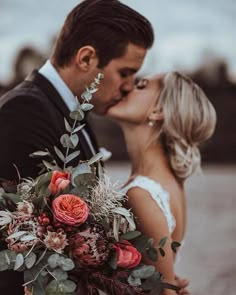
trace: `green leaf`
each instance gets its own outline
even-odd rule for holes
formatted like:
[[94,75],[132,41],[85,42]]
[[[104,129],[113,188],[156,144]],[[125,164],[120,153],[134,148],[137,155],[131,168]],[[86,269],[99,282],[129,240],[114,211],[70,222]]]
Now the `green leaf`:
[[61,256],[58,260],[57,263],[58,266],[64,271],[69,271],[73,269],[74,269],[75,265],[73,261],[74,260],[72,260],[69,258],[65,258]]
[[[162,276],[159,272],[155,272],[151,277],[147,278],[141,286],[144,291],[147,291],[152,290],[161,284],[161,280]],[[158,293],[156,294],[161,294],[159,293]]]
[[163,247],[165,244],[167,240],[167,237],[164,237],[160,240],[159,245],[161,247]]
[[100,152],[98,153],[91,158],[88,162],[88,165],[91,165],[96,162],[102,159],[103,157],[103,153]]
[[81,105],[81,109],[84,111],[88,111],[92,109],[94,106],[93,105],[88,103],[85,103]]
[[132,287],[140,286],[142,283],[140,279],[141,278],[135,278],[131,275],[129,276],[127,282],[128,280],[129,285],[134,286]]
[[8,260],[5,254],[5,251],[1,251],[0,254],[0,271],[4,271],[8,269],[9,269],[9,258]]
[[171,244],[171,248],[174,253],[178,252],[177,251],[176,248],[181,246],[181,244],[179,242],[175,241],[174,240]]
[[151,265],[143,265],[141,266],[140,266],[135,269],[131,272],[131,274],[134,278],[145,279],[152,276],[155,272],[155,267]]
[[66,119],[65,117],[64,120],[64,121],[66,129],[69,133],[72,131],[72,128]]
[[62,288],[65,293],[71,293],[75,291],[77,286],[76,285],[73,281],[69,280],[65,280],[60,282],[60,286],[62,286]]
[[54,171],[55,170],[59,170],[58,167],[58,166],[52,164],[47,161],[44,160],[42,161],[46,168],[48,168],[50,170]]
[[70,140],[73,147],[73,148],[77,147],[79,140],[79,138],[77,134],[74,134],[70,136]]
[[67,134],[63,134],[60,139],[60,141],[63,147],[68,148],[72,148],[73,146],[73,145],[70,140],[70,136]]
[[114,253],[111,258],[108,262],[108,263],[113,270],[116,270],[117,268],[117,255],[118,254]]
[[84,114],[83,110],[79,109],[77,109],[77,110],[70,113],[70,116],[73,120],[80,121],[84,119]]
[[68,276],[67,272],[66,272],[59,268],[55,269],[52,273],[53,277],[57,280],[59,281],[64,280],[65,280],[69,277]]
[[49,152],[47,151],[37,151],[32,153],[28,156],[33,157],[37,157],[42,156],[42,157],[50,155],[49,154]]
[[79,156],[80,152],[81,151],[76,151],[67,156],[66,161],[66,163],[68,163],[72,160],[78,156]]
[[141,232],[137,231],[130,231],[120,236],[120,240],[131,240],[141,235]]
[[32,267],[35,263],[37,258],[35,254],[36,253],[31,252],[25,259],[25,264],[28,269],[32,268]]
[[157,248],[151,247],[146,251],[148,252],[146,252],[149,259],[156,262],[157,260],[158,262],[158,253],[156,249]]
[[62,152],[55,146],[54,145],[54,149],[57,155],[62,161],[64,163],[65,162],[65,158]]
[[22,254],[20,253],[18,254],[17,254],[15,263],[14,270],[16,270],[20,268],[24,263],[24,258]]
[[142,253],[146,251],[149,245],[148,242],[148,238],[146,236],[142,235],[138,237],[132,241],[132,242],[137,249],[138,251]]
[[75,133],[81,130],[85,125],[86,124],[83,124],[74,129],[72,133]]
[[165,255],[165,252],[163,248],[159,248],[159,251],[162,257],[166,256]]
[[60,258],[60,255],[58,254],[52,254],[47,260],[47,261],[49,265],[52,269],[56,268],[58,266],[58,262]]

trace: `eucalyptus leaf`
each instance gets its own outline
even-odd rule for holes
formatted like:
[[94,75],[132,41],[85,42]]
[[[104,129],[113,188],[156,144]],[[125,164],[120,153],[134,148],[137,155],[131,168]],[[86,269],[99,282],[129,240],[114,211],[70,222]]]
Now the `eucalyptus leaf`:
[[146,251],[149,246],[148,242],[148,238],[146,236],[142,235],[138,237],[133,240],[132,242],[137,249],[138,251],[142,253]]
[[84,113],[81,109],[77,109],[77,110],[70,113],[70,116],[73,120],[80,121],[84,119]]
[[178,252],[177,251],[176,248],[181,246],[182,245],[178,242],[174,241],[171,243],[171,248],[174,253]]
[[70,136],[70,140],[73,146],[73,148],[77,147],[79,140],[79,138],[77,134],[74,134]]
[[52,272],[52,274],[55,279],[59,281],[64,280],[65,280],[69,277],[68,276],[67,272],[62,270],[63,269],[57,268]]
[[[152,276],[148,278],[143,282],[141,286],[144,291],[147,291],[152,290],[161,284],[161,280],[162,276],[159,272],[155,272]],[[159,294],[161,293],[156,293]]]
[[152,276],[155,272],[155,267],[151,265],[143,265],[133,270],[131,274],[134,278],[145,279]]
[[66,119],[65,117],[64,120],[64,121],[66,129],[69,133],[72,131],[72,128]]
[[18,254],[17,254],[15,263],[14,270],[16,270],[20,268],[24,263],[24,258],[22,254],[20,253]]
[[149,259],[156,262],[157,260],[158,262],[158,250],[157,252],[156,248],[152,247],[150,247],[147,251],[146,253]]
[[68,148],[73,148],[73,144],[71,143],[70,136],[67,134],[63,134],[60,139],[60,141],[63,147]]
[[93,105],[88,103],[85,103],[81,105],[81,109],[84,111],[88,111],[92,109],[94,106]]
[[113,270],[116,270],[117,268],[117,255],[118,254],[114,253],[111,258],[108,262],[108,263]]
[[59,170],[58,166],[52,164],[47,161],[44,160],[42,161],[46,168],[48,168],[50,170],[54,171],[55,170]]
[[100,152],[98,153],[91,158],[88,162],[88,165],[91,165],[96,162],[102,159],[103,157],[103,153]]
[[74,129],[72,133],[76,133],[82,129],[85,125],[86,124],[83,124],[79,126]]
[[4,251],[1,251],[0,254],[0,271],[4,271],[8,269],[9,267],[9,259],[7,259],[5,254]]
[[58,260],[57,265],[64,271],[69,271],[73,269],[74,269],[75,265],[73,261],[74,260],[72,260],[69,258],[65,258],[61,256]]
[[60,258],[60,255],[58,254],[54,254],[50,255],[50,256],[47,261],[50,267],[54,269],[55,268],[58,266],[58,262]]
[[16,232],[12,234],[8,237],[10,239],[14,239],[19,238],[28,233],[27,231],[19,231],[17,232]]
[[25,259],[25,264],[28,269],[32,268],[32,267],[35,263],[37,258],[35,254],[36,253],[31,252]]
[[69,280],[65,280],[60,282],[60,286],[62,286],[64,292],[67,293],[71,293],[75,291],[77,286],[76,285],[73,281]]
[[41,156],[39,157],[43,156],[42,157],[50,155],[49,154],[49,152],[47,151],[37,151],[32,153],[28,156],[33,157],[38,157]]
[[76,151],[68,155],[66,159],[66,163],[68,163],[72,160],[78,156],[79,156],[80,152],[81,151]]
[[54,145],[54,149],[57,155],[61,160],[64,164],[65,161],[65,158],[62,152],[55,146]]
[[163,247],[165,244],[167,240],[167,237],[164,237],[160,240],[159,245],[161,247]]
[[38,238],[36,236],[32,235],[26,235],[21,238],[19,239],[23,242],[32,241],[33,240],[37,240]]
[[164,252],[163,248],[159,248],[159,251],[162,257],[166,256],[165,255],[165,250]]
[[136,287],[136,286],[140,286],[142,283],[140,278],[135,278],[131,275],[129,276],[127,282],[128,280],[129,285]]

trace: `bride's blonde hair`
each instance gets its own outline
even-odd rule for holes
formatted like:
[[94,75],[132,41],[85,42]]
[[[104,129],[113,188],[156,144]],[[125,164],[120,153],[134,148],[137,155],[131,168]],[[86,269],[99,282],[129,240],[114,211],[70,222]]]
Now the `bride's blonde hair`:
[[216,113],[214,108],[200,87],[189,78],[177,72],[170,72],[164,76],[163,83],[163,87],[159,95],[158,102],[158,109],[163,112],[163,116],[162,131],[161,135],[165,149],[166,149],[170,165],[177,179],[183,181],[196,171],[196,169],[200,167],[201,159],[198,145],[212,136],[216,123]]

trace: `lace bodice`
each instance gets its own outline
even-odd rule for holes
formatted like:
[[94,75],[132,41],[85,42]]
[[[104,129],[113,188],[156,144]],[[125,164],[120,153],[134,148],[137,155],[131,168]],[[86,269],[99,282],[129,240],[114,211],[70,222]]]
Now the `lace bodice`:
[[147,177],[143,176],[137,176],[126,186],[122,189],[125,194],[129,191],[128,190],[134,187],[138,187],[143,189],[147,191],[155,201],[159,207],[160,207],[164,214],[166,218],[168,225],[170,233],[174,231],[176,224],[176,222],[170,208],[170,197],[168,192],[163,189],[161,185],[157,182]]

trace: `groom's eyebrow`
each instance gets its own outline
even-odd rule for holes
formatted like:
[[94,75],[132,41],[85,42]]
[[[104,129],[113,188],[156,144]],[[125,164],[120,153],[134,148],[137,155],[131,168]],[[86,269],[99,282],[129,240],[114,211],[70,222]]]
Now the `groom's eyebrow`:
[[125,67],[121,69],[120,68],[120,72],[121,72],[127,75],[127,76],[135,74],[138,70],[138,69],[126,67]]

